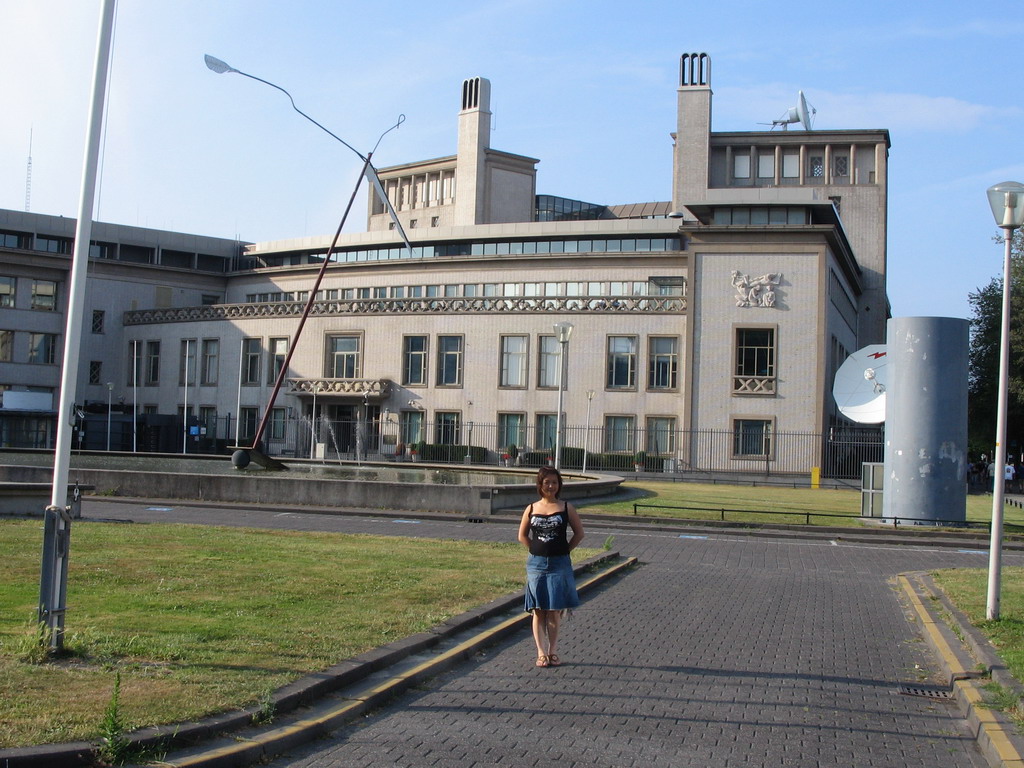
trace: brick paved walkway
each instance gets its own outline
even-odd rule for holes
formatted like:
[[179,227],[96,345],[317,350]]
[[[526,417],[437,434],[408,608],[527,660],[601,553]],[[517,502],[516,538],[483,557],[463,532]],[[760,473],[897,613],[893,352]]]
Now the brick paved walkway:
[[[899,572],[951,566],[986,567],[984,554],[905,546],[877,546],[711,534],[706,538],[615,530],[614,548],[640,558],[643,565],[590,596],[565,628],[559,650],[565,665],[556,669],[535,669],[533,642],[526,632],[397,701],[360,723],[273,761],[271,767],[327,768],[361,766],[459,767],[596,766],[600,768],[680,766],[900,766],[956,767],[985,765],[951,703],[898,694],[898,682],[931,682],[937,667],[889,580]],[[511,539],[516,535],[502,526],[251,513],[231,518],[240,524],[466,538]],[[610,531],[593,529],[588,544],[598,545]],[[1008,564],[1021,564],[1021,554],[1007,554]]]

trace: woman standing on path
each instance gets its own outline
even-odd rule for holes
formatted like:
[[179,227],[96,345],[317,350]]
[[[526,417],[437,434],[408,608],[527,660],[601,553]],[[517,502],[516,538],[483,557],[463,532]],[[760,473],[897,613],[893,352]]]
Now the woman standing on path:
[[[540,667],[559,666],[561,662],[556,652],[560,621],[564,612],[580,605],[569,553],[584,539],[584,531],[575,507],[558,499],[562,486],[562,477],[558,470],[551,467],[541,467],[537,477],[537,487],[541,500],[530,505],[524,511],[517,538],[530,552],[527,561],[527,582],[525,596],[525,609],[533,614],[533,632],[538,654],[536,665]],[[566,536],[569,526],[573,529],[571,539]]]

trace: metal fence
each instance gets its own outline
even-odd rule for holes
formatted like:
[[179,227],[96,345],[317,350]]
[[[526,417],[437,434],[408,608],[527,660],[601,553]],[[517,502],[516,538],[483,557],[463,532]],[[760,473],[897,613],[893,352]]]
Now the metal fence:
[[[862,462],[883,462],[883,433],[881,428],[835,428],[823,434],[802,432],[765,432],[754,435],[728,430],[671,430],[619,429],[571,424],[563,426],[562,467],[574,470],[629,472],[807,475],[817,466],[823,478],[858,479]],[[340,420],[319,419],[315,427],[307,416],[287,418],[287,409],[281,409],[281,418],[271,421],[263,446],[272,455],[330,460],[386,460],[526,466],[541,466],[554,460],[555,425],[531,426],[458,421],[400,421],[393,415],[370,412],[370,419]],[[254,420],[243,421],[240,429],[236,417],[224,416],[185,425],[180,417],[144,413],[134,425],[130,413],[86,414],[77,422],[73,446],[79,449],[179,453],[230,453],[238,436],[244,446],[255,429]],[[55,431],[41,419],[0,420],[0,440],[4,447],[52,448]]]

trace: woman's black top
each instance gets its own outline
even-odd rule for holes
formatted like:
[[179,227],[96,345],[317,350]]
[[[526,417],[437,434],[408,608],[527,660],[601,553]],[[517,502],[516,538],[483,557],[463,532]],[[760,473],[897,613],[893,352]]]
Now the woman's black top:
[[530,530],[530,554],[535,555],[549,557],[568,555],[570,551],[567,537],[568,517],[566,504],[560,511],[550,515],[533,514],[531,503],[529,524]]

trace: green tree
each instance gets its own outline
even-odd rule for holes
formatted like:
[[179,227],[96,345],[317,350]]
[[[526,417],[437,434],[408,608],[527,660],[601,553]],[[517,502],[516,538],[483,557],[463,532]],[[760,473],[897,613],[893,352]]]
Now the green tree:
[[[971,314],[969,365],[969,443],[974,454],[987,453],[990,459],[994,453],[999,375],[999,360],[1002,307],[1002,269],[999,274],[983,287],[969,294]],[[1007,418],[1007,449],[1019,457],[1024,450],[1024,231],[1019,229],[1015,232],[1012,248],[1011,274],[1010,357]],[[1000,236],[996,241],[1004,243]]]

